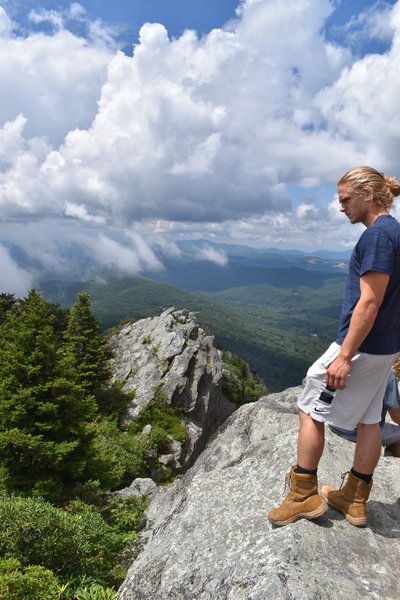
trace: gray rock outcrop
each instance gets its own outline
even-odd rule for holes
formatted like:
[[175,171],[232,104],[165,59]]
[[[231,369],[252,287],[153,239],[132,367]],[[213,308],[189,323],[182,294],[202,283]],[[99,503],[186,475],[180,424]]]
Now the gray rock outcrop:
[[118,497],[124,500],[134,497],[148,496],[150,497],[158,493],[159,489],[157,485],[152,479],[148,478],[136,478],[130,485],[122,489],[112,492],[107,495],[110,497]]
[[[359,600],[398,600],[400,596],[400,459],[382,457],[375,474],[374,485],[368,507],[369,526],[364,529],[353,527],[339,514],[331,509],[316,522],[302,520],[282,528],[274,528],[267,520],[266,511],[280,502],[283,496],[285,475],[294,458],[298,427],[295,404],[300,388],[292,388],[280,394],[272,394],[255,403],[241,406],[222,426],[191,469],[171,487],[161,489],[154,495],[147,513],[147,525],[142,534],[142,549],[129,571],[119,593],[119,600]],[[350,468],[354,446],[327,431],[326,447],[319,471],[319,483],[340,486],[342,473]]]
[[188,311],[170,308],[159,316],[140,320],[135,323],[126,325],[109,340],[115,354],[112,363],[113,378],[123,383],[125,392],[134,391],[135,395],[127,410],[124,420],[127,423],[138,414],[140,408],[148,403],[158,394],[162,394],[166,401],[179,409],[180,416],[188,434],[189,441],[181,451],[172,448],[171,455],[164,455],[164,464],[171,464],[174,468],[190,466],[204,448],[209,438],[225,419],[236,410],[237,406],[228,400],[222,391],[223,372],[224,368],[222,354],[214,345],[214,338],[209,332],[199,326],[191,317]]

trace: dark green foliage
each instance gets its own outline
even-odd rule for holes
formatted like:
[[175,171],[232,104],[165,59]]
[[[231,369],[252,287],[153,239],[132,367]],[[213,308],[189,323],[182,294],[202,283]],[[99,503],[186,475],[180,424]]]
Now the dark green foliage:
[[1,293],[0,296],[0,325],[4,322],[7,316],[7,314],[14,306],[16,302],[16,300],[14,294],[6,293]]
[[[160,394],[144,407],[127,427],[119,428],[117,423],[109,420],[100,420],[92,425],[96,432],[97,458],[93,470],[98,473],[103,488],[115,489],[127,486],[137,477],[151,477],[153,472],[162,466],[158,463],[158,455],[168,452],[173,439],[185,444],[187,437],[187,433],[178,416],[177,408],[167,404],[166,400]],[[151,425],[151,430],[149,434],[144,434],[143,430],[146,425]],[[168,472],[168,478],[173,477],[173,472]]]
[[111,375],[110,360],[113,354],[106,338],[101,334],[99,322],[92,312],[90,299],[88,294],[80,293],[75,304],[70,310],[64,337],[63,350],[64,360],[69,362],[74,373],[75,381],[81,388],[85,395],[92,395],[96,402],[98,410],[102,415],[118,419],[121,415],[132,398],[132,394],[125,394],[122,390],[122,385],[117,382],[109,384]]
[[82,389],[75,380],[72,361],[66,359],[56,329],[57,318],[53,307],[44,301],[34,289],[24,301],[20,302],[17,309],[10,310],[1,328],[0,361],[0,461],[3,480],[2,485],[7,489],[42,496],[59,502],[72,483],[84,479],[87,458],[92,454],[92,435],[87,424],[94,419],[97,408],[93,397],[84,394]]
[[243,360],[229,352],[224,352],[223,359],[225,368],[222,389],[225,395],[233,402],[240,405],[246,403],[255,401],[267,393],[267,389],[260,380],[258,376],[250,371],[247,365]]
[[[95,433],[96,452],[92,470],[98,474],[97,476],[103,489],[117,489],[128,485],[137,477],[151,477],[154,471],[161,468],[157,455],[167,453],[173,440],[185,443],[187,439],[187,433],[179,418],[177,409],[166,402],[162,395],[158,394],[149,404],[145,406],[129,425],[120,428],[116,421],[101,419],[93,423],[91,427]],[[149,434],[144,434],[143,430],[147,424],[152,426]],[[172,477],[175,473],[168,471],[168,479]],[[81,498],[82,492],[78,492]]]
[[72,357],[73,365],[79,384],[85,393],[95,395],[101,392],[105,384],[109,381],[111,374],[109,361],[112,356],[112,352],[106,341],[100,334],[100,325],[91,310],[91,304],[88,294],[80,293],[76,303],[70,310],[65,338],[64,352],[70,352]]
[[17,559],[22,566],[39,565],[48,569],[61,578],[85,576],[94,578],[98,583],[112,585],[120,583],[121,575],[119,564],[119,555],[126,544],[126,534],[106,523],[96,510],[82,503],[77,507],[68,507],[66,511],[55,507],[40,499],[0,496],[0,521],[2,525],[0,532],[0,557]]
[[91,425],[94,430],[97,450],[93,465],[92,471],[97,473],[97,478],[100,480],[102,489],[116,489],[127,486],[137,477],[145,477],[149,475],[146,453],[148,448],[148,441],[144,436],[138,435],[127,430],[121,430],[115,422],[107,420],[99,420]]
[[[107,500],[105,490],[130,483],[136,476],[148,474],[149,466],[146,455],[150,440],[118,429],[117,421],[132,396],[124,394],[120,385],[109,386],[111,351],[91,311],[88,295],[80,295],[75,306],[69,312],[43,300],[33,289],[24,301],[3,296],[3,322],[0,327],[0,487],[3,491],[0,500],[0,598],[59,600],[114,600],[117,592],[109,586],[119,586],[126,572],[121,562],[123,552],[136,536],[135,529],[142,520],[147,503],[143,498],[134,498],[126,502],[117,499]],[[64,510],[51,505],[45,499],[57,504],[64,503]],[[5,492],[19,492],[21,496],[7,496]]]
[[106,486],[120,479],[109,472],[112,462],[100,454],[102,449],[96,439],[98,433],[93,423],[98,413],[117,419],[125,408],[131,396],[124,394],[119,384],[109,385],[111,349],[99,330],[99,325],[91,310],[87,294],[80,294],[75,305],[68,313],[56,305],[48,303],[33,289],[26,299],[14,302],[6,298],[9,306],[0,333],[0,487],[7,490],[42,497],[58,504],[71,495],[80,483],[97,478]]
[[6,600],[58,600],[61,596],[61,586],[59,581],[52,571],[38,565],[22,566],[18,560],[14,559],[0,560],[0,598]]
[[110,385],[104,386],[97,390],[95,398],[100,414],[108,419],[112,419],[118,422],[125,411],[130,402],[134,397],[134,392],[129,392],[127,393],[123,391],[123,384],[117,381]]
[[187,433],[179,418],[177,409],[168,403],[163,395],[158,393],[152,401],[142,408],[138,416],[134,418],[128,429],[130,432],[137,433],[141,432],[146,425],[150,424],[152,428],[150,435],[150,446],[155,448],[160,452],[167,450],[172,439],[176,440],[183,443],[187,440]]
[[136,537],[135,529],[143,522],[144,512],[148,505],[148,499],[141,497],[134,497],[124,501],[119,498],[104,499],[99,506],[90,506],[81,501],[72,501],[60,509],[40,499],[0,495],[0,521],[2,525],[0,532],[0,598],[20,600],[40,599],[91,600],[110,600],[116,597],[115,589],[106,586],[118,586],[125,576],[126,568],[121,565],[122,558],[128,562],[134,557],[127,553],[127,548]]
[[143,521],[144,513],[148,506],[149,500],[147,497],[139,496],[137,497],[133,497],[123,500],[118,497],[108,499],[108,500],[105,506],[102,510],[102,514],[107,523],[122,534],[129,532],[131,541],[132,536],[132,532],[136,530]]

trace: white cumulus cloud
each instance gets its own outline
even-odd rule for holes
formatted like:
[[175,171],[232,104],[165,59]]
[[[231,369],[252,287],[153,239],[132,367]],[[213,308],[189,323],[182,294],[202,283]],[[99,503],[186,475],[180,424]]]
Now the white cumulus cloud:
[[[0,112],[0,203],[3,241],[9,240],[30,255],[36,269],[51,262],[65,269],[83,260],[91,273],[95,263],[127,273],[137,273],[146,268],[162,268],[154,249],[186,237],[230,240],[259,245],[308,247],[348,245],[357,234],[341,217],[332,199],[336,180],[353,165],[369,164],[397,176],[400,133],[398,116],[400,48],[400,1],[392,7],[380,2],[359,17],[357,30],[391,42],[386,53],[357,56],[349,45],[330,42],[324,28],[336,5],[329,0],[246,0],[238,4],[237,19],[200,37],[191,30],[172,40],[163,24],[143,24],[132,57],[116,50],[112,30],[98,20],[92,22],[78,2],[63,11],[35,11],[30,14],[37,27],[44,21],[54,27],[52,33],[34,32],[21,36],[4,10],[0,10],[0,80],[5,83]],[[86,34],[76,35],[69,25],[79,21]],[[207,252],[210,260],[223,264],[224,256]],[[135,232],[136,241],[126,232]]]
[[104,224],[106,220],[104,217],[93,215],[89,215],[84,205],[79,205],[72,203],[67,202],[65,206],[65,215],[68,216],[73,217],[86,222],[90,222],[100,224]]

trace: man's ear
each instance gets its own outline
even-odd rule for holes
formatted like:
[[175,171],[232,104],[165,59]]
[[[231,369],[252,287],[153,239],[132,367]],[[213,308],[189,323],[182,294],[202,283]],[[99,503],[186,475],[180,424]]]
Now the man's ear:
[[369,186],[364,189],[364,197],[365,201],[370,202],[374,201],[373,200],[373,188]]

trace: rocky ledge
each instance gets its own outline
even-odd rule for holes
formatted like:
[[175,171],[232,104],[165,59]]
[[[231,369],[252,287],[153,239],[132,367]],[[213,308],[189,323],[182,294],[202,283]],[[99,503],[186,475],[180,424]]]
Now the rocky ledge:
[[175,466],[185,469],[193,463],[213,433],[239,406],[230,400],[225,392],[226,373],[222,352],[214,346],[214,336],[205,328],[200,327],[188,311],[169,308],[160,315],[127,324],[109,340],[115,354],[112,363],[113,378],[123,383],[124,391],[134,392],[134,398],[128,407],[123,420],[128,423],[137,415],[141,408],[158,395],[162,396],[168,404],[175,406],[188,434],[188,441],[183,448],[172,447],[172,455],[165,455],[165,461],[173,461]]
[[[300,388],[291,388],[279,394],[271,394],[254,403],[243,406],[227,419],[191,469],[170,488],[161,488],[153,496],[147,515],[147,524],[141,535],[142,548],[119,592],[119,600],[341,600],[345,599],[398,600],[400,593],[398,566],[400,561],[400,459],[382,456],[375,474],[374,485],[368,505],[369,526],[362,530],[348,524],[343,517],[331,509],[317,521],[311,522],[304,520],[282,528],[274,528],[266,518],[267,510],[279,503],[283,496],[285,475],[294,458],[298,426],[295,403]],[[354,446],[328,431],[325,452],[320,465],[319,476],[321,484],[340,485],[341,474],[350,468]]]

